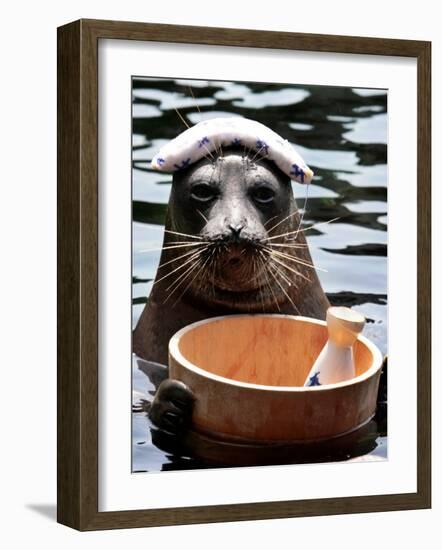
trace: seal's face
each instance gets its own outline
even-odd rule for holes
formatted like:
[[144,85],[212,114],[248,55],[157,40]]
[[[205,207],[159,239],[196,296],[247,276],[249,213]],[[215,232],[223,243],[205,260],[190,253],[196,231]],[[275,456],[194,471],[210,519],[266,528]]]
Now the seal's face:
[[171,232],[166,238],[166,242],[188,242],[183,248],[182,262],[187,261],[190,269],[193,259],[197,264],[192,275],[194,280],[189,279],[189,292],[218,304],[233,305],[254,304],[274,299],[281,291],[273,279],[282,268],[275,263],[271,274],[268,269],[268,242],[272,228],[276,225],[278,234],[290,230],[297,219],[296,207],[289,179],[270,163],[253,157],[253,153],[248,156],[236,151],[229,151],[216,158],[204,159],[186,170],[175,173],[171,197],[169,203],[168,226]]

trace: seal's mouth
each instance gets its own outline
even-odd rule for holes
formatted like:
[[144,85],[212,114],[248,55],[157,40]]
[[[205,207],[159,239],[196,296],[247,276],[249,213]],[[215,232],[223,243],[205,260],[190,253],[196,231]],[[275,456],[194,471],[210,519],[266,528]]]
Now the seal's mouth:
[[208,247],[201,251],[199,263],[202,267],[197,277],[191,283],[188,290],[194,300],[212,304],[212,306],[223,307],[240,311],[263,311],[271,307],[278,307],[284,300],[285,294],[281,289],[281,285],[289,280],[286,275],[280,284],[276,281],[277,274],[269,269],[270,257],[265,245],[257,241],[243,239],[239,241],[220,239],[211,243]]
[[246,241],[244,242],[224,242],[220,248],[217,255],[216,269],[213,272],[214,284],[221,289],[235,292],[247,290],[256,287],[256,278],[259,268],[257,260],[258,254],[258,249],[251,243]]
[[239,244],[235,243],[233,244],[227,244],[227,245],[224,251],[221,255],[221,261],[226,268],[237,269],[244,265],[249,263],[254,251],[249,244]]
[[[181,266],[176,259],[167,259],[163,264],[169,271],[164,273],[163,278],[175,277],[166,281],[168,285],[164,290],[168,300],[171,294],[177,295],[179,300],[185,293],[197,302],[244,311],[263,311],[269,307],[277,307],[287,299],[289,287],[293,284],[291,280],[296,273],[289,256],[291,249],[282,251],[280,246],[274,251],[265,239],[225,238],[207,239],[203,242],[184,243],[185,249],[188,245],[192,250],[185,250]],[[173,243],[171,247],[183,245]]]

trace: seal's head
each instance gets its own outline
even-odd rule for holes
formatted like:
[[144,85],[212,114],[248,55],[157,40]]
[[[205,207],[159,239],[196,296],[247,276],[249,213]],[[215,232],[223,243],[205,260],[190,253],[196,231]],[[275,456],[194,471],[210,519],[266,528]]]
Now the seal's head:
[[[283,256],[288,252],[292,256],[296,245],[293,240],[290,248],[281,247],[282,239],[294,239],[299,220],[290,180],[274,163],[258,157],[255,153],[245,154],[244,150],[233,148],[207,158],[174,173],[172,190],[169,203],[162,263],[170,270],[182,265],[171,278],[177,282],[176,293],[178,297],[186,288],[186,295],[212,305],[223,306],[240,310],[262,310],[267,304],[285,300],[285,288],[295,272],[292,262]],[[173,292],[175,287],[168,283],[169,292]],[[300,242],[298,250],[304,251]]]
[[299,231],[299,217],[291,186],[291,179],[305,184],[311,180],[313,173],[290,144],[276,133],[256,121],[238,118],[204,121],[187,130],[163,147],[151,162],[154,169],[174,172],[165,231],[165,237],[159,275],[155,282],[161,284],[164,300],[168,300],[172,294],[183,299],[190,297],[207,305],[243,311],[266,310],[272,304],[277,307],[289,298],[288,288],[302,278],[306,278],[302,272],[311,261],[303,235]]
[[151,161],[151,168],[164,172],[173,172],[173,183],[169,201],[160,263],[151,293],[134,332],[133,349],[140,357],[167,364],[169,338],[185,325],[214,316],[244,312],[269,314],[276,313],[296,314],[323,319],[329,305],[313,266],[292,191],[291,180],[307,184],[314,175],[290,143],[261,124],[238,117],[234,119],[214,119],[197,124],[164,145]]

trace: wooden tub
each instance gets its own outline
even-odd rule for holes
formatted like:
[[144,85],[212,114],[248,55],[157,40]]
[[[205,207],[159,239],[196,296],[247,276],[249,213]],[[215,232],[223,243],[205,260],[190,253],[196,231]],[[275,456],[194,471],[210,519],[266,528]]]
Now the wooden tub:
[[303,387],[304,382],[317,356],[327,340],[327,328],[325,322],[309,318],[283,315],[234,315],[214,318],[192,324],[179,331],[171,338],[169,346],[169,376],[187,384],[196,396],[192,428],[195,432],[216,440],[241,444],[249,442],[262,445],[320,441],[350,433],[368,423],[375,413],[382,357],[378,348],[365,337],[359,336],[354,346],[356,377],[352,380],[325,386]]

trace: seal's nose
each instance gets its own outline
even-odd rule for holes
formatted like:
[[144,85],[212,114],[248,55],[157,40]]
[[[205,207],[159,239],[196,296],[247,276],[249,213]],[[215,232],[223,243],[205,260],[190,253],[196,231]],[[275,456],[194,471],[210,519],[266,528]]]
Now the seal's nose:
[[240,233],[244,227],[244,225],[243,223],[239,223],[235,224],[229,223],[228,226],[232,233],[232,236],[236,238],[240,237]]

